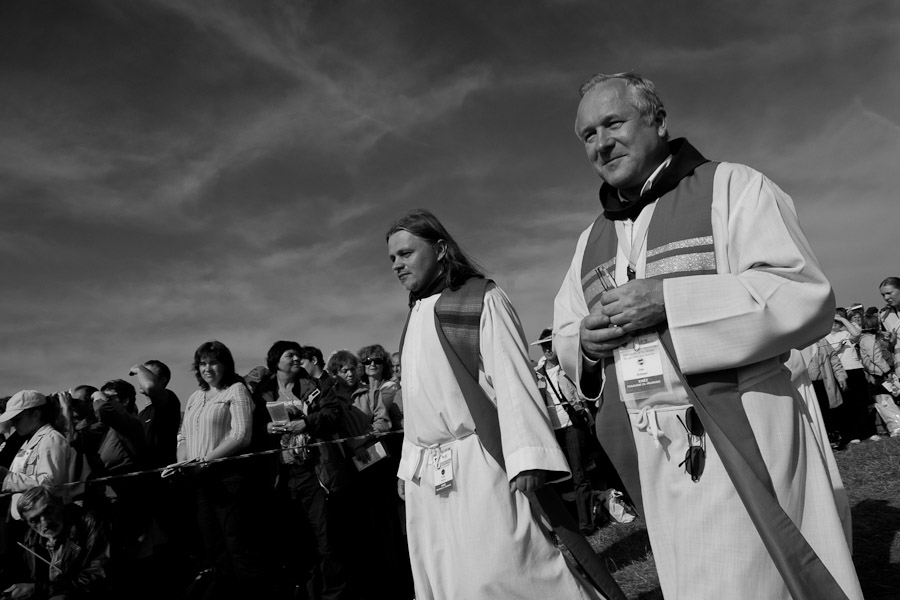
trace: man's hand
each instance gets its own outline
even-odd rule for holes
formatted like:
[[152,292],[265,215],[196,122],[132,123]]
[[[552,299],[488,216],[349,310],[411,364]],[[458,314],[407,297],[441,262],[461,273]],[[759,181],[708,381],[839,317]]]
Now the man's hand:
[[622,286],[602,293],[600,297],[601,313],[608,316],[611,324],[620,328],[627,333],[631,333],[652,327],[666,320],[666,314],[663,290],[663,281],[656,279],[637,279],[628,282]]
[[838,383],[839,387],[842,391],[846,391],[847,389],[847,381],[846,377],[844,378],[838,378]]
[[32,583],[20,583],[12,585],[3,591],[4,595],[8,595],[12,600],[25,599],[31,597],[34,593],[35,589],[35,585]]
[[614,349],[625,344],[631,339],[630,335],[625,334],[621,327],[611,326],[609,317],[602,314],[590,314],[582,320],[579,333],[582,351],[587,358],[594,360],[610,356]]
[[64,415],[70,414],[73,399],[69,391],[58,391],[57,394],[60,403],[61,411]]
[[545,485],[547,476],[547,472],[542,470],[530,470],[519,473],[510,483],[510,493],[517,491],[526,494],[536,491]]
[[405,481],[398,478],[397,483],[397,491],[398,495],[401,500],[405,501]]

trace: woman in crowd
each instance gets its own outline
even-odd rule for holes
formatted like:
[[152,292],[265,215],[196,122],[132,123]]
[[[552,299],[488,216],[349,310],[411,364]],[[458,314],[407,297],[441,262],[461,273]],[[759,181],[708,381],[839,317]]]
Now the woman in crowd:
[[898,340],[900,336],[900,277],[888,277],[879,284],[879,290],[886,305],[880,312],[879,316],[884,329],[888,337],[887,342],[889,351],[893,356],[893,369],[896,376],[900,379],[900,344]]
[[880,324],[877,315],[864,315],[862,322],[862,332],[859,342],[860,358],[866,372],[869,396],[873,399],[876,410],[883,420],[889,432],[892,437],[900,437],[900,410],[882,384],[886,381],[894,382],[894,377],[889,352],[883,347],[883,343],[880,337]]
[[261,380],[254,394],[257,406],[280,402],[285,404],[288,421],[272,422],[266,414],[268,435],[279,438],[283,449],[279,496],[290,516],[282,532],[289,532],[288,536],[279,536],[275,546],[280,549],[277,563],[282,564],[294,584],[305,587],[309,598],[336,599],[352,597],[348,591],[348,575],[344,524],[351,519],[352,513],[346,503],[345,489],[350,482],[346,460],[339,444],[322,444],[338,436],[342,409],[333,390],[322,391],[301,365],[302,349],[298,343],[291,341],[277,341],[270,349],[266,359],[270,375]]
[[210,461],[240,454],[251,442],[252,409],[253,405],[248,389],[237,374],[231,351],[222,342],[210,341],[200,346],[195,353],[192,367],[200,388],[188,399],[178,440],[178,457],[180,461],[191,460],[199,463],[195,468],[196,514],[205,549],[205,575],[221,575],[225,582],[232,577],[242,591],[259,593],[262,588],[262,570],[254,538],[257,529],[252,512],[252,490],[246,483],[245,469],[240,461],[228,461],[210,465]]
[[388,354],[382,346],[378,344],[362,347],[357,354],[359,361],[364,366],[364,373],[361,384],[352,395],[354,405],[372,418],[372,429],[377,432],[383,432],[390,431],[393,427],[392,420],[390,415],[394,397],[398,389],[398,385],[391,380],[392,370]]
[[342,349],[335,352],[329,357],[327,365],[327,370],[337,382],[344,382],[341,385],[345,386],[346,391],[351,392],[355,391],[359,385],[360,381],[357,370],[359,365],[359,361],[355,355],[347,350]]
[[817,342],[811,345],[809,351],[803,353],[810,356],[808,363],[808,371],[818,402],[831,447],[836,448],[841,445],[840,425],[843,420],[844,409],[842,392],[847,389],[847,376],[839,356],[824,337]]
[[[362,485],[377,491],[367,505],[365,513],[370,535],[380,540],[380,556],[381,566],[377,567],[393,574],[391,585],[382,591],[392,597],[412,597],[408,551],[402,536],[403,529],[400,523],[399,499],[396,493],[396,478],[402,442],[400,434],[380,438],[376,443],[383,444],[388,456],[361,474]],[[362,383],[352,396],[354,406],[369,416],[371,430],[377,432],[398,431],[401,427],[402,417],[393,402],[400,386],[392,379],[393,371],[390,355],[381,345],[375,344],[362,347],[356,354],[364,368]]]
[[874,415],[869,410],[870,402],[865,372],[856,347],[861,333],[861,315],[854,317],[858,323],[850,321],[846,310],[838,308],[835,315],[832,331],[825,338],[838,355],[847,376],[847,386],[843,393],[844,407],[844,416],[841,434],[841,448],[848,443],[858,443],[863,439],[879,440],[875,430]]

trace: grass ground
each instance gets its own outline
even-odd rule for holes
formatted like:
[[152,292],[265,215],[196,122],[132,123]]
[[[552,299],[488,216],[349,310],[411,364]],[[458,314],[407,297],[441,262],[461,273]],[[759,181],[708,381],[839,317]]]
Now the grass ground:
[[[900,438],[884,438],[877,442],[868,442],[851,446],[835,455],[850,501],[853,523],[854,560],[865,598],[869,600],[895,600],[900,598]],[[646,528],[640,519],[628,524],[611,524],[601,529],[590,538],[591,544],[606,560],[610,570],[630,600],[658,600],[662,598]]]

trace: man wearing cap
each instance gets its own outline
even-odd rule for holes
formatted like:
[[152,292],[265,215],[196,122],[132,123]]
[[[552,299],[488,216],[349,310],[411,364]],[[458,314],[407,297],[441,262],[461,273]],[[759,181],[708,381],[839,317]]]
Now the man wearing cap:
[[[21,492],[37,486],[61,486],[69,481],[75,455],[65,437],[51,425],[54,408],[42,393],[32,390],[24,390],[15,394],[8,402],[6,410],[0,417],[0,422],[11,421],[18,434],[28,438],[20,449],[9,468],[0,467],[0,475],[2,479],[1,492],[15,492],[11,504],[11,512],[14,518],[20,519],[16,503]],[[64,489],[53,489],[57,495],[63,495]]]
[[763,175],[747,166],[707,161],[686,139],[668,140],[667,114],[652,82],[634,73],[592,76],[582,87],[575,129],[601,181],[600,198],[603,212],[578,240],[574,258],[555,302],[554,341],[562,365],[588,398],[603,398],[597,417],[597,434],[645,521],[665,598],[728,598],[732,600],[862,598],[833,493],[835,484],[815,440],[814,428],[779,357],[793,348],[807,345],[828,333],[834,309],[834,294],[800,228],[791,198]]
[[559,444],[565,453],[572,475],[572,480],[579,527],[583,534],[590,535],[595,529],[593,517],[593,490],[587,472],[589,440],[593,418],[578,395],[574,382],[562,371],[552,344],[552,328],[545,328],[541,333],[539,339],[530,345],[540,345],[543,355],[536,368],[539,384],[543,391],[548,409],[548,414]]

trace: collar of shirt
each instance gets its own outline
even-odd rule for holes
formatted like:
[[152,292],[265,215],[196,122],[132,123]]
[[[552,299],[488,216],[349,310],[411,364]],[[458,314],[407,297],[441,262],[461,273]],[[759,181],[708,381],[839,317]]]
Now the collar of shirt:
[[[673,158],[673,154],[669,154],[665,160],[660,164],[648,178],[642,187],[640,193],[641,196],[648,191],[658,177],[671,162]],[[620,191],[619,194],[619,199],[625,206],[631,202],[624,197]]]

